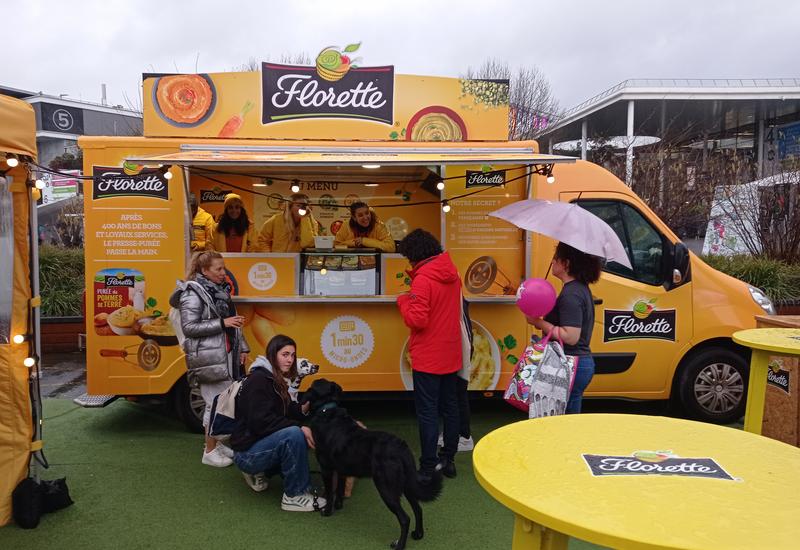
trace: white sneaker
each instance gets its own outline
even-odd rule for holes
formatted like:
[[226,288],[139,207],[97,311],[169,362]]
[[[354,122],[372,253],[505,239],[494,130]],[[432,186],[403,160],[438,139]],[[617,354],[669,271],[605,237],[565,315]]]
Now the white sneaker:
[[460,436],[458,446],[458,452],[463,452],[472,451],[474,448],[474,442],[472,437],[466,438]]
[[[457,451],[462,452],[472,451],[474,448],[474,441],[472,437],[466,438],[459,436],[459,439]],[[443,440],[443,436],[441,433],[437,443],[440,448],[444,446]]]
[[326,505],[326,499],[322,497],[318,497],[307,492],[293,497],[288,496],[284,492],[281,502],[281,508],[286,511],[311,512],[320,510]]
[[220,452],[219,447],[215,447],[212,451],[203,453],[202,462],[203,464],[220,468],[229,466],[233,463],[232,459],[225,456]]
[[266,475],[263,473],[259,473],[251,475],[243,472],[243,475],[246,482],[251,489],[256,492],[260,492],[265,491],[268,487],[268,481]]
[[223,444],[218,442],[216,447],[219,452],[225,457],[233,459],[234,457],[234,450],[229,447]]

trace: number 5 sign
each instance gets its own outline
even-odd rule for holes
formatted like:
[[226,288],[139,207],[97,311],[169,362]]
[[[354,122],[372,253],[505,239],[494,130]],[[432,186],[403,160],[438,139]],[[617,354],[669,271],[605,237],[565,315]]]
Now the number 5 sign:
[[81,109],[60,105],[56,105],[45,103],[41,103],[41,121],[42,129],[46,131],[60,132],[79,135],[83,134],[83,112]]

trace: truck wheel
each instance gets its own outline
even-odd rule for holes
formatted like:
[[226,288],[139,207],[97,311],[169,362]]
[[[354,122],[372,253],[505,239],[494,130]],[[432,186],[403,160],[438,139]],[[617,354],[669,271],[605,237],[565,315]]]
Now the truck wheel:
[[687,413],[698,420],[722,424],[734,422],[741,418],[745,411],[748,381],[749,367],[745,358],[731,350],[721,347],[715,347],[701,351],[689,359],[681,372],[679,383],[679,395],[680,401]]
[[190,387],[185,376],[181,376],[175,384],[173,388],[173,405],[177,416],[186,426],[188,430],[194,433],[204,433],[204,429],[202,423],[202,419],[205,407],[205,403],[199,389]]

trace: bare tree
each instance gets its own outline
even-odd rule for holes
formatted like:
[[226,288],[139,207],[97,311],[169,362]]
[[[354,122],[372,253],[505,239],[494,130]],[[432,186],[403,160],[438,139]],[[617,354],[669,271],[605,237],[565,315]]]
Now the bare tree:
[[[308,66],[313,65],[313,61],[310,55],[306,51],[298,53],[285,53],[280,56],[277,63],[292,65],[303,65]],[[245,63],[234,68],[235,70],[245,72],[257,72],[261,70],[261,66],[262,60],[259,60],[254,57],[250,57]],[[267,55],[266,61],[271,61],[271,56]]]
[[549,81],[542,71],[537,66],[523,67],[512,70],[506,61],[492,58],[486,60],[477,68],[469,67],[463,78],[468,79],[504,80],[510,81],[509,98],[509,140],[533,139],[540,135],[560,118],[560,106],[552,92]]
[[712,251],[726,253],[748,252],[753,255],[761,256],[790,263],[800,262],[800,172],[796,171],[797,166],[786,166],[767,178],[743,184],[719,186],[711,214],[711,222],[713,226]]

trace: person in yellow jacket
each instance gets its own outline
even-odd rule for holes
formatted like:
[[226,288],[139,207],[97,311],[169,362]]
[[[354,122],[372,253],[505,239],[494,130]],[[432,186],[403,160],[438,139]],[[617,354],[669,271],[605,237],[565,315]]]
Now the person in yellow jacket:
[[[303,249],[314,247],[314,237],[319,234],[319,224],[311,214],[308,196],[300,193],[291,194],[289,201],[283,212],[277,213],[267,220],[263,225],[258,236],[258,250],[264,252],[299,252]],[[299,213],[304,210],[304,214]]]
[[249,219],[241,198],[238,194],[230,193],[225,198],[223,212],[214,227],[213,236],[213,249],[219,252],[258,252],[258,247],[254,225]]
[[192,229],[191,252],[199,251],[213,250],[213,241],[214,220],[212,215],[199,207],[196,196],[191,193],[190,198],[191,211],[193,220],[192,225]]
[[344,245],[355,248],[362,247],[379,249],[387,253],[395,253],[395,243],[390,233],[383,222],[379,220],[376,214],[366,203],[358,201],[350,205],[351,216],[349,222],[342,225],[335,237],[335,245]]

